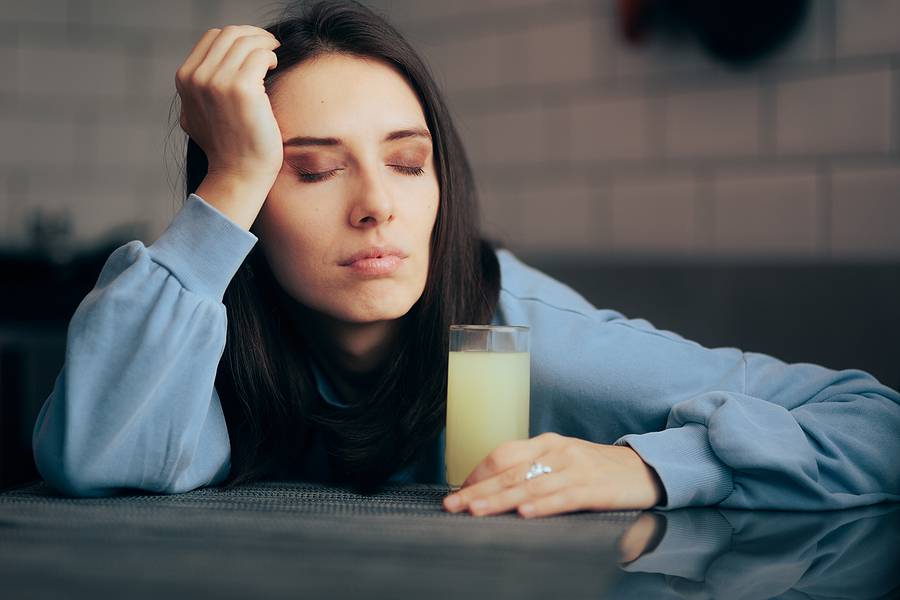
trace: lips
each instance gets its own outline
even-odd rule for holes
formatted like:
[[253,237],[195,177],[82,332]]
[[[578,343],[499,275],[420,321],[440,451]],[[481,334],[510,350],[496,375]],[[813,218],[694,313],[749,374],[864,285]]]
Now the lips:
[[365,248],[354,253],[340,262],[340,266],[350,266],[359,261],[370,259],[387,259],[391,261],[398,261],[407,257],[407,254],[395,246],[386,245],[384,246],[374,246]]

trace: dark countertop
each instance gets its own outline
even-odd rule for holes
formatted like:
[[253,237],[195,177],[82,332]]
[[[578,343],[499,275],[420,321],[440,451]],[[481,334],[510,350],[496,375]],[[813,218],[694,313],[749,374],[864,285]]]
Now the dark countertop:
[[[43,484],[29,485],[0,494],[0,587],[8,597],[46,598],[153,597],[279,598],[283,597],[450,598],[769,598],[774,596],[839,598],[896,597],[900,587],[900,504],[884,504],[853,510],[813,513],[729,511],[710,508],[660,512],[579,513],[527,521],[512,514],[481,518],[443,512],[441,504],[446,488],[428,485],[389,485],[373,496],[360,496],[346,489],[299,482],[270,482],[230,489],[208,488],[178,495],[137,495],[91,499],[60,498]],[[640,528],[650,550],[623,565],[620,547]]]

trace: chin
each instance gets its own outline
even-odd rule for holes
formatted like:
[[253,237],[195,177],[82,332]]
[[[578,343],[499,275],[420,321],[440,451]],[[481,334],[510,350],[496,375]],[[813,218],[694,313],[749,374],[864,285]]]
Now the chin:
[[398,305],[391,303],[387,303],[377,306],[359,305],[361,304],[335,307],[330,307],[329,313],[335,318],[345,322],[361,324],[383,321],[395,320],[401,318],[407,314],[415,302],[410,303],[402,303]]
[[357,292],[324,299],[318,305],[318,310],[344,322],[361,324],[382,321],[396,320],[406,315],[418,299],[421,293],[415,294],[408,290],[377,290],[373,289],[363,293]]

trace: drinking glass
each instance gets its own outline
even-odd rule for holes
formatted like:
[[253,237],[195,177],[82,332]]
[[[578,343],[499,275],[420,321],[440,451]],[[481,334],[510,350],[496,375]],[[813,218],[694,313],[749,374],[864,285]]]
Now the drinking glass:
[[449,359],[445,445],[445,460],[447,484],[457,490],[476,466],[485,459],[490,452],[503,443],[512,440],[527,439],[529,434],[530,387],[530,328],[523,326],[451,325],[449,332]]

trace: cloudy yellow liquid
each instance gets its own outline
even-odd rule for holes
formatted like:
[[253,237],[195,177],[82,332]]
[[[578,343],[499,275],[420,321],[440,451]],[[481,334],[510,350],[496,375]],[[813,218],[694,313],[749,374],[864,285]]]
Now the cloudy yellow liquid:
[[529,429],[530,379],[530,352],[449,352],[449,361],[445,460],[448,485],[459,488],[470,473],[493,450],[506,441],[528,438]]

